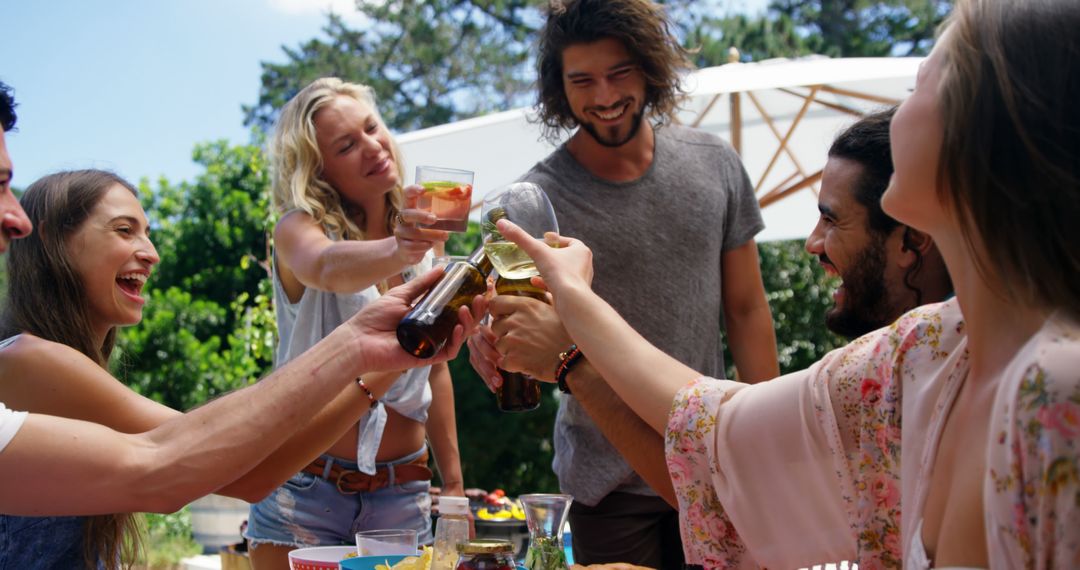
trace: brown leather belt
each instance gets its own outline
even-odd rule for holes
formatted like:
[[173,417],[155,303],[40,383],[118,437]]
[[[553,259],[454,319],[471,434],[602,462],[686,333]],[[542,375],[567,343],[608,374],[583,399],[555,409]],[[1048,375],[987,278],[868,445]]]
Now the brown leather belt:
[[312,474],[329,481],[335,481],[338,491],[344,494],[354,494],[362,492],[372,492],[390,485],[418,481],[428,481],[432,479],[433,473],[427,466],[429,454],[425,449],[423,454],[410,462],[401,464],[377,466],[376,475],[369,475],[355,470],[345,469],[335,462],[331,463],[328,474],[325,459],[319,458],[303,468],[304,472]]

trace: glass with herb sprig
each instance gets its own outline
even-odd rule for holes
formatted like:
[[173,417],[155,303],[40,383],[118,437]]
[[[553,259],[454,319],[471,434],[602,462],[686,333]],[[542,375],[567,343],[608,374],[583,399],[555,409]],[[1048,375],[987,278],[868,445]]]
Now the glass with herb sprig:
[[526,494],[519,497],[525,511],[526,521],[530,536],[530,540],[524,563],[526,570],[564,570],[568,568],[563,542],[563,530],[573,498],[569,495],[561,494]]

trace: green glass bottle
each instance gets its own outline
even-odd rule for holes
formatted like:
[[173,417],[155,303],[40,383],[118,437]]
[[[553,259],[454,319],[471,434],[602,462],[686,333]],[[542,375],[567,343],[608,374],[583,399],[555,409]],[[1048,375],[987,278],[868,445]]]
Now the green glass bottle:
[[476,295],[483,295],[487,289],[487,279],[492,267],[482,248],[478,248],[464,261],[453,262],[444,269],[444,275],[399,323],[395,333],[403,349],[418,358],[431,358],[446,344],[459,320],[457,311],[463,306],[470,305]]
[[[503,382],[496,392],[499,410],[506,412],[517,412],[530,411],[539,407],[541,400],[541,389],[539,381],[525,374],[500,370]],[[499,276],[495,283],[496,294],[501,295],[526,296],[547,302],[545,291],[531,283],[531,278],[511,279]]]

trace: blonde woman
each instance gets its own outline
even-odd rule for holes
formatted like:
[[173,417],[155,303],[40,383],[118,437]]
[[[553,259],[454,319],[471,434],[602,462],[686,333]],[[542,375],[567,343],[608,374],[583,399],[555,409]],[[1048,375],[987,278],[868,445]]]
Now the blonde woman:
[[[371,88],[325,77],[307,86],[283,108],[271,144],[274,204],[282,216],[274,231],[273,283],[280,338],[275,365],[286,364],[391,287],[404,282],[429,267],[433,248],[441,251],[447,232],[417,228],[417,223],[432,223],[431,214],[406,207],[401,154],[378,112]],[[446,364],[384,373],[398,378],[387,392],[373,391],[371,397],[379,402],[321,456],[261,502],[252,505],[246,534],[252,544],[252,560],[256,568],[287,568],[287,553],[296,547],[353,543],[355,533],[364,529],[415,528],[421,542],[431,542],[428,454],[425,440],[430,441],[447,495],[464,495],[458,452],[452,388]],[[419,188],[412,187],[413,201]]]

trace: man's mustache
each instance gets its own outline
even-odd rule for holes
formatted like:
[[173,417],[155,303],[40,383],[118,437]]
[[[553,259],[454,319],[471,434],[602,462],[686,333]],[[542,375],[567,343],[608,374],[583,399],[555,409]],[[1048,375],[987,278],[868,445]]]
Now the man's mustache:
[[609,106],[593,106],[589,108],[590,111],[601,112],[609,111],[614,110],[623,106],[631,103],[632,99],[626,98],[616,102]]

